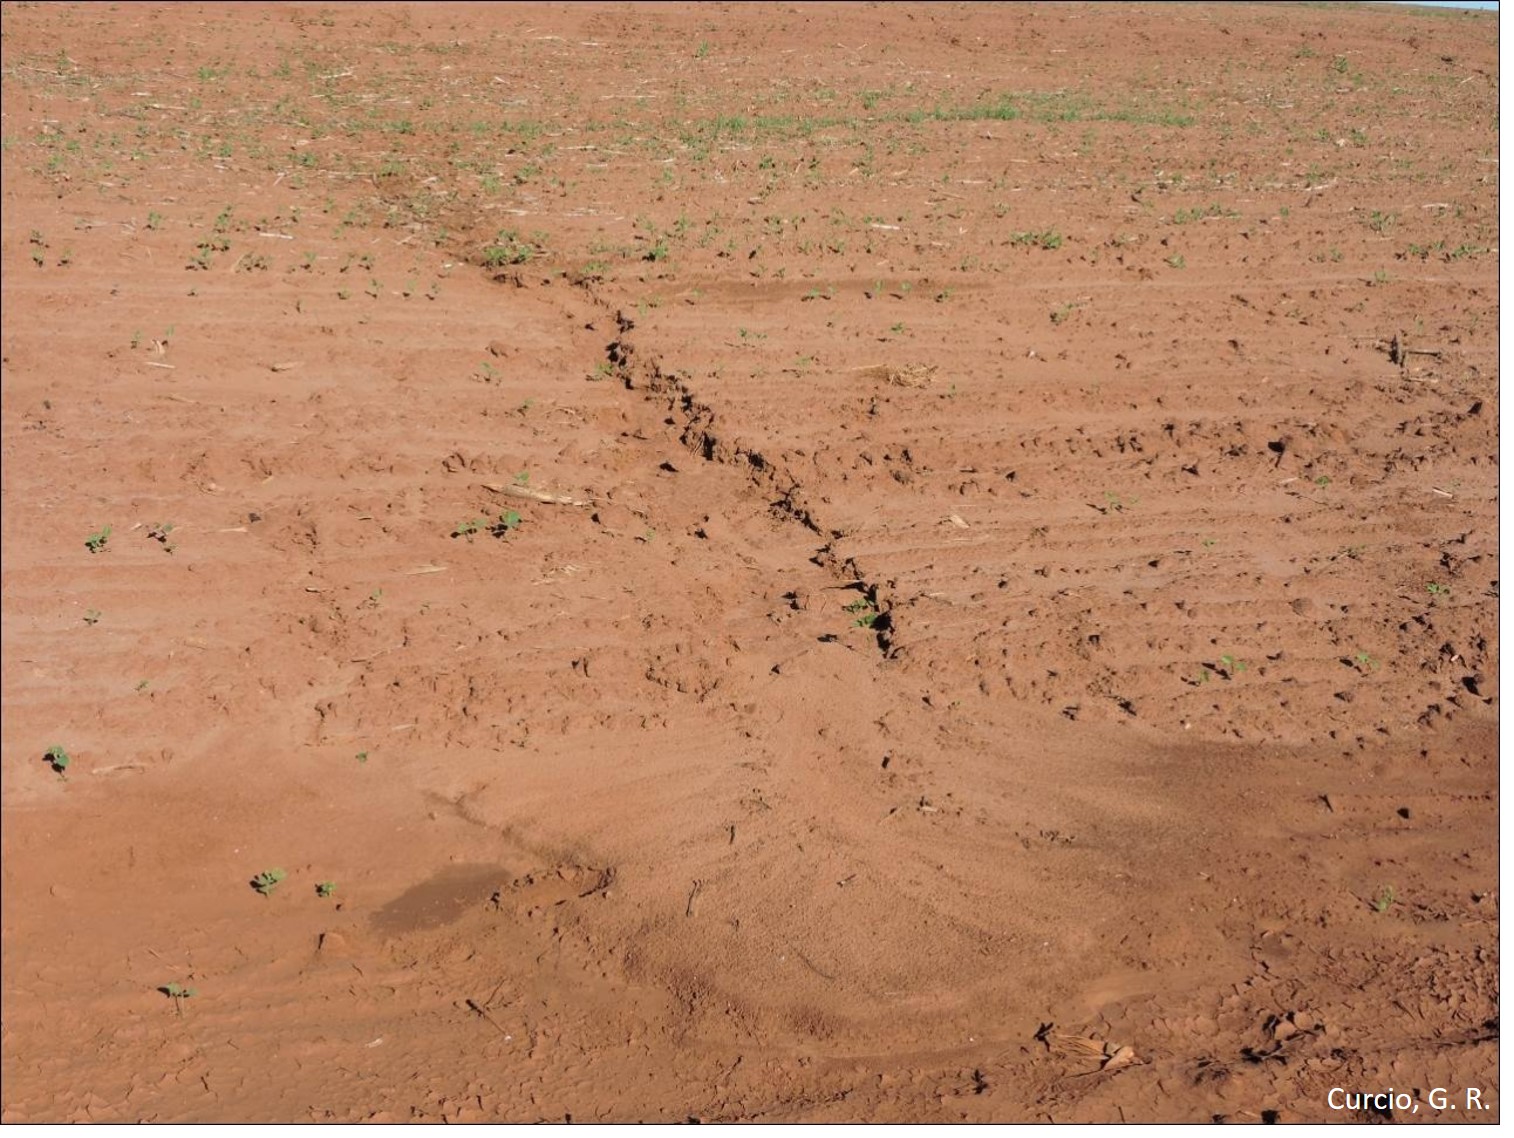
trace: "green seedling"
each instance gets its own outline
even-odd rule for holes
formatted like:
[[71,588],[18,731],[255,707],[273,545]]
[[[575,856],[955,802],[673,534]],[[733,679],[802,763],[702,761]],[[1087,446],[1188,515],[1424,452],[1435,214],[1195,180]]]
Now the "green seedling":
[[317,883],[315,887],[317,895],[322,898],[329,898],[334,895],[336,888],[336,882],[327,880]]
[[1451,591],[1449,587],[1443,585],[1437,582],[1431,582],[1426,585],[1427,592],[1433,597],[1437,598],[1449,596]]
[[523,487],[528,485],[530,480],[530,471],[522,470],[515,475],[513,479],[514,484]]
[[1063,242],[1063,236],[1055,230],[1048,230],[1043,232],[1017,232],[1012,234],[1010,238],[1011,245],[1018,246],[1035,246],[1045,250],[1054,250],[1059,248]]
[[857,614],[852,626],[868,629],[873,627],[881,615],[872,599],[867,597],[862,597],[842,607],[844,611],[850,614]]
[[197,995],[197,989],[176,983],[171,983],[158,987],[156,990],[172,998],[175,1006],[176,1015],[183,1017],[182,1002]]
[[365,750],[357,753],[355,757],[357,762],[360,764],[366,764],[369,756],[369,752]]
[[55,744],[49,747],[44,754],[44,760],[48,762],[54,772],[62,779],[66,779],[66,771],[71,762],[71,758],[63,746]]
[[520,526],[522,520],[520,514],[513,510],[506,510],[498,515],[494,522],[482,517],[464,522],[454,529],[451,536],[456,537],[462,536],[471,541],[474,535],[485,531],[495,538],[502,538]]
[[148,689],[151,681],[148,679],[142,679],[136,684],[135,691],[140,693]]
[[287,872],[279,867],[261,872],[250,880],[251,887],[262,895],[266,897],[287,877]]
[[1380,914],[1389,910],[1396,900],[1396,894],[1392,885],[1385,885],[1380,891],[1372,903],[1373,910]]
[[175,527],[173,523],[160,523],[154,525],[147,533],[148,539],[157,541],[170,554],[174,552],[175,546],[169,542],[169,537]]
[[96,625],[100,620],[102,615],[99,609],[92,609],[87,610],[83,617],[84,622],[90,626]]
[[1227,673],[1238,674],[1245,671],[1247,667],[1246,663],[1229,654],[1220,657],[1220,663]]
[[103,551],[110,537],[112,530],[112,526],[106,525],[87,537],[84,544],[91,553],[98,553]]

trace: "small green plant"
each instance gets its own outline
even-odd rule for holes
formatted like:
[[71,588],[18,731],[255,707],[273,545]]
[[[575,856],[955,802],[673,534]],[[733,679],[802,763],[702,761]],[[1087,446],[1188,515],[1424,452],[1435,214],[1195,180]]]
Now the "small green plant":
[[250,884],[253,889],[266,897],[287,877],[287,872],[281,868],[274,868],[262,872],[251,879]]
[[1182,254],[1173,254],[1165,259],[1165,263],[1175,269],[1181,269],[1186,267],[1186,260]]
[[1048,251],[1060,248],[1064,240],[1062,235],[1054,229],[1042,231],[1013,232],[1009,240],[1012,246],[1034,246]]
[[1384,885],[1370,905],[1374,911],[1380,914],[1387,912],[1396,901],[1396,893],[1392,885]]
[[110,537],[112,530],[111,526],[107,525],[88,536],[84,543],[86,547],[92,554],[103,551]]
[[1313,480],[1316,486],[1323,488],[1328,487],[1332,481],[1328,475],[1320,475]]
[[139,693],[145,691],[149,688],[151,680],[147,679],[142,679],[136,684],[135,691]]
[[1434,598],[1448,597],[1451,591],[1449,587],[1436,582],[1431,582],[1426,585],[1427,592]]
[[852,626],[867,629],[872,629],[882,614],[878,610],[874,601],[869,597],[860,597],[855,601],[843,606],[843,611],[855,615]]
[[455,528],[452,532],[451,537],[463,537],[471,541],[474,535],[485,532],[496,538],[503,538],[521,525],[522,517],[516,510],[506,510],[499,514],[492,522],[483,517],[468,520]]
[[355,757],[357,762],[360,764],[366,764],[369,756],[369,752],[365,750],[357,753]]
[[1378,664],[1371,655],[1365,651],[1357,651],[1353,658],[1353,662],[1359,671],[1366,672],[1376,670]]
[[149,230],[157,230],[161,228],[163,221],[163,215],[155,211],[150,211],[147,217],[146,226]]
[[175,550],[175,546],[170,540],[170,536],[175,527],[173,523],[157,523],[150,529],[147,536],[151,540],[157,541],[171,555]]
[[529,485],[530,479],[530,474],[528,470],[522,470],[515,475],[513,479],[514,484],[518,486],[525,487]]
[[92,608],[87,610],[83,617],[84,622],[91,627],[99,623],[102,613],[97,609]]
[[1227,210],[1217,203],[1213,203],[1207,207],[1194,207],[1190,209],[1179,209],[1172,216],[1172,223],[1178,225],[1188,224],[1211,218],[1239,216],[1233,211]]
[[182,1004],[184,1000],[192,998],[197,995],[197,989],[177,983],[170,983],[155,989],[169,997],[174,1001],[176,1015],[182,1017],[183,1013]]
[[322,898],[329,898],[333,896],[336,890],[336,882],[327,880],[317,883],[315,889],[318,896]]
[[1232,674],[1238,674],[1247,670],[1247,664],[1229,653],[1221,656],[1219,662],[1226,672]]
[[[496,268],[527,263],[543,251],[542,244],[535,239],[535,235],[530,239],[523,239],[514,230],[500,230],[494,242],[484,248],[484,264],[490,268]],[[516,178],[517,183],[525,180],[523,171]]]
[[66,750],[60,745],[55,744],[46,749],[43,758],[61,779],[66,779],[66,771],[71,762],[71,758]]

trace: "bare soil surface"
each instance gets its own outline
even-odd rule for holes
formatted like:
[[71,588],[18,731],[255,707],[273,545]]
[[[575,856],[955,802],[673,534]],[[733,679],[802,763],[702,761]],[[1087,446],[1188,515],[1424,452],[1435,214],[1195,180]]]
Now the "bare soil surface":
[[1329,1089],[1409,1092],[1394,1121],[1498,1119],[1498,17],[1334,5],[4,4],[3,11],[3,1021],[3,1120],[1290,1121],[1381,1117],[1327,1106]]

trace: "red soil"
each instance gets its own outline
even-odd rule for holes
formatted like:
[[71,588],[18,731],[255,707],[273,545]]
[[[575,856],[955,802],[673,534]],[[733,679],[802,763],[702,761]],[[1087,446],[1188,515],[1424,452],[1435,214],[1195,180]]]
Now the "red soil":
[[1498,1118],[1497,17],[1335,6],[3,5],[4,1120],[1326,1120],[1330,1088],[1413,1090],[1418,1119],[1466,1120],[1469,1086]]

